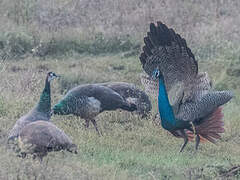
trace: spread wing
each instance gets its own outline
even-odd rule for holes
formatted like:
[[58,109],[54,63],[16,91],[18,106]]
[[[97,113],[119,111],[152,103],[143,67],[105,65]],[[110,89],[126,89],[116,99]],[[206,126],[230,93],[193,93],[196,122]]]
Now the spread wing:
[[226,103],[232,98],[233,94],[228,91],[215,91],[211,90],[211,82],[206,73],[198,73],[198,65],[196,60],[190,49],[188,47],[185,40],[180,35],[175,33],[174,30],[168,28],[165,24],[158,22],[157,25],[150,23],[150,31],[144,39],[145,45],[143,48],[143,52],[140,57],[140,61],[145,72],[151,77],[154,70],[158,68],[163,75],[168,95],[169,101],[173,109],[176,118],[187,121],[194,121],[203,118],[220,106]]
[[187,45],[185,40],[180,35],[175,33],[173,29],[169,29],[166,25],[158,21],[156,25],[152,23],[150,25],[150,31],[144,39],[145,46],[143,48],[143,52],[140,56],[140,60],[143,68],[146,73],[151,77],[153,72],[157,67],[161,71],[164,77],[166,87],[168,92],[173,87],[177,84],[186,84],[197,76],[198,72],[198,65],[193,54]]

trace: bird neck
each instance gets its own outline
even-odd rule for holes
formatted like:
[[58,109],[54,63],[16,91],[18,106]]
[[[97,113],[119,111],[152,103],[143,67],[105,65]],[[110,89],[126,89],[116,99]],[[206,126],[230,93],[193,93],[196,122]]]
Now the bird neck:
[[70,114],[76,111],[76,109],[78,106],[78,102],[76,98],[70,94],[66,96],[58,103],[59,104],[54,105],[53,109],[53,113],[55,114],[64,115]]
[[175,119],[173,111],[171,106],[169,102],[168,96],[164,82],[164,80],[163,79],[159,79],[159,88],[158,103],[158,107],[161,119],[161,123],[164,129],[171,130],[175,128],[176,126],[176,119]]
[[46,113],[50,113],[51,109],[51,98],[50,83],[48,80],[48,78],[46,78],[45,82],[45,86],[41,95],[40,98],[39,102],[37,106],[37,111]]

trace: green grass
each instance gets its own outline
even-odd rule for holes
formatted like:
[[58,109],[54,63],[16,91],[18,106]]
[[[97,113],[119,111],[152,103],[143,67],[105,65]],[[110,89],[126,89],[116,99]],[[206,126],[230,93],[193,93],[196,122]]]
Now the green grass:
[[[121,179],[203,179],[224,178],[220,175],[234,166],[239,165],[240,159],[240,155],[239,117],[238,113],[240,105],[239,100],[240,96],[239,89],[235,89],[231,86],[236,95],[232,101],[224,106],[224,119],[226,131],[217,146],[209,143],[201,144],[198,153],[194,153],[194,143],[189,143],[184,152],[180,154],[178,151],[183,140],[174,137],[160,127],[155,124],[152,116],[146,119],[140,119],[137,115],[119,111],[111,112],[104,112],[97,117],[97,122],[99,127],[103,133],[103,137],[98,136],[93,126],[86,130],[83,126],[84,120],[73,116],[55,116],[51,119],[56,125],[65,131],[77,145],[79,150],[77,155],[59,152],[55,153],[50,153],[44,160],[42,164],[29,158],[23,160],[16,157],[16,154],[7,149],[5,145],[6,137],[7,133],[19,117],[30,110],[38,100],[44,84],[44,79],[48,70],[62,75],[62,79],[57,80],[52,83],[52,103],[55,103],[63,96],[64,90],[81,83],[87,83],[111,81],[125,81],[133,83],[142,88],[138,75],[142,72],[138,57],[123,58],[119,55],[109,56],[80,56],[77,58],[69,58],[67,61],[55,59],[48,59],[48,61],[41,61],[31,58],[20,61],[5,62],[5,68],[0,72],[1,80],[0,85],[1,89],[0,106],[0,157],[1,161],[0,170],[0,179]],[[228,83],[228,78],[238,78],[229,76],[225,73],[230,66],[224,65],[223,61],[217,59],[210,62],[200,61],[200,71],[208,71],[213,80],[214,84],[221,82]],[[234,174],[230,178],[236,179],[240,178],[240,174]],[[152,115],[156,113],[156,100],[153,100],[154,109]]]

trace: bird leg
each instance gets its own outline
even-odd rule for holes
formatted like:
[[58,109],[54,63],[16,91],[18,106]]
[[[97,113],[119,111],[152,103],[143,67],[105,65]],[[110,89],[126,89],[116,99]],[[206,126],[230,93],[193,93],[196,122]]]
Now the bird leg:
[[194,124],[192,123],[194,122],[190,122],[190,123],[192,126],[193,132],[195,136],[196,134],[196,129]]
[[89,119],[85,119],[85,128],[89,128],[89,122],[90,120]]
[[197,133],[196,138],[195,150],[196,150],[197,152],[198,148],[200,141],[200,137]]
[[184,138],[184,142],[182,146],[181,147],[180,152],[182,152],[188,142],[188,137],[183,128],[181,131],[180,129],[180,132],[183,138]]
[[91,119],[91,121],[93,124],[99,136],[103,136],[102,135],[99,131],[97,127],[97,125],[95,119]]
[[197,134],[195,124],[194,126],[193,122],[190,122],[192,126],[194,136],[195,135],[196,135],[195,142],[196,140],[195,149],[197,152],[198,148],[200,141],[200,136]]

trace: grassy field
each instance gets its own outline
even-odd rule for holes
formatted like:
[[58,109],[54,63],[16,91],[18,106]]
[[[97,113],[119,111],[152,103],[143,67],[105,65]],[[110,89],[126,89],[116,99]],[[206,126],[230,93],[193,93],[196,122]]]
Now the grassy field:
[[[240,179],[239,167],[240,163],[240,125],[239,121],[240,97],[240,13],[240,0],[200,0],[160,0],[80,0],[0,0],[0,179],[42,179],[138,179]],[[63,76],[58,80],[52,81],[52,104],[56,103],[70,88],[80,84],[97,82],[118,81],[131,82],[142,88],[139,76],[142,70],[138,57],[143,42],[143,38],[149,28],[149,22],[161,21],[166,24],[184,37],[199,63],[199,71],[207,71],[212,79],[214,88],[218,90],[231,89],[236,96],[224,108],[225,133],[217,146],[209,143],[201,144],[198,153],[194,153],[194,143],[189,143],[184,152],[180,154],[179,149],[184,140],[171,136],[157,124],[154,116],[157,111],[156,99],[152,99],[153,109],[151,115],[143,120],[134,114],[119,111],[113,112],[104,112],[97,117],[97,123],[103,133],[103,137],[98,137],[92,125],[87,131],[83,126],[84,120],[71,116],[54,116],[51,121],[66,132],[78,147],[79,151],[77,155],[62,152],[51,153],[40,163],[29,158],[21,159],[6,147],[6,140],[7,134],[18,118],[30,110],[38,101],[43,88],[46,73],[52,71]]]
[[[90,82],[125,81],[133,83],[142,88],[139,77],[142,71],[140,63],[137,57],[124,58],[119,54],[104,56],[81,56],[65,59],[52,59],[42,60],[30,58],[20,61],[8,61],[1,64],[0,75],[1,79],[0,84],[0,158],[1,162],[0,169],[0,179],[214,179],[239,179],[240,175],[237,171],[227,176],[230,169],[240,164],[240,155],[239,110],[240,106],[239,99],[238,78],[227,75],[227,72],[237,67],[223,61],[221,57],[210,61],[199,61],[200,71],[208,71],[217,88],[232,88],[236,95],[232,101],[224,106],[224,119],[226,131],[217,146],[209,143],[201,144],[198,152],[194,154],[194,143],[189,143],[184,152],[178,153],[183,140],[172,136],[155,123],[155,119],[151,116],[141,120],[137,115],[125,112],[104,112],[97,117],[97,123],[103,133],[103,137],[99,137],[92,126],[87,131],[83,126],[84,120],[71,116],[53,116],[52,121],[66,132],[77,145],[80,152],[76,155],[61,152],[51,153],[40,163],[29,158],[25,159],[18,158],[15,153],[6,148],[6,137],[9,130],[20,116],[29,111],[37,102],[44,85],[44,80],[47,72],[52,71],[63,76],[52,83],[52,104],[56,103],[63,95],[65,90],[78,84]],[[154,107],[152,114],[156,114],[156,102],[154,98],[152,102]],[[230,83],[230,79],[237,83]]]

